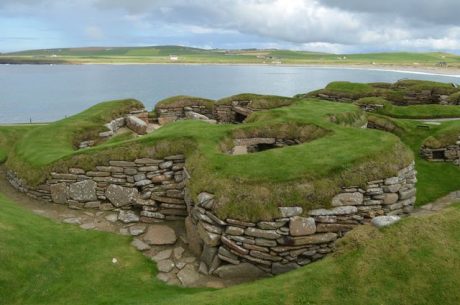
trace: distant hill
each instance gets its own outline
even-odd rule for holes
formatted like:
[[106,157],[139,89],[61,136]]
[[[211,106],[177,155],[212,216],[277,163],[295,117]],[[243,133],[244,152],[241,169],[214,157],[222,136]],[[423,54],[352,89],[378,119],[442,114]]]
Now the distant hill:
[[202,63],[279,64],[317,64],[348,65],[399,65],[419,67],[449,67],[460,68],[460,56],[453,54],[438,52],[427,52],[423,53],[411,52],[393,52],[350,54],[336,54],[319,52],[269,49],[243,49],[239,50],[211,49],[204,49],[172,45],[168,46],[122,47],[100,47],[62,48],[31,50],[0,54],[0,63],[54,63],[58,64],[67,63],[167,63],[175,62],[180,63]]

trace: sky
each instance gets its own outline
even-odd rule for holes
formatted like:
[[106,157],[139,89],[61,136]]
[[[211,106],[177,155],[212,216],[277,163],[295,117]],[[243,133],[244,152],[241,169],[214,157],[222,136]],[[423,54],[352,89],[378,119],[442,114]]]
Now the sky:
[[272,48],[342,53],[356,53],[386,51],[442,51],[460,54],[460,0],[247,0],[57,0],[0,0],[0,53],[30,49],[97,46],[125,46],[180,45],[203,48],[239,49],[244,48]]

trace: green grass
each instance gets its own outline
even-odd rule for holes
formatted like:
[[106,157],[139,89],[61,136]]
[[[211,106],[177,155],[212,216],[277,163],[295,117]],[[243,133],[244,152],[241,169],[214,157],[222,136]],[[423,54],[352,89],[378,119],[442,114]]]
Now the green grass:
[[[216,305],[323,304],[334,305],[439,304],[452,305],[457,304],[459,299],[460,271],[458,264],[458,254],[460,250],[460,210],[458,206],[429,217],[405,219],[394,226],[380,230],[365,225],[350,232],[340,241],[337,253],[323,260],[283,275],[221,290],[187,289],[165,285],[154,278],[156,272],[154,264],[129,245],[129,238],[96,231],[85,231],[70,225],[59,224],[32,214],[0,195],[0,305],[41,305],[79,304],[92,305],[112,304],[163,305]],[[118,259],[118,264],[111,263],[114,257]]]
[[[85,231],[70,225],[60,224],[30,213],[0,194],[0,305],[53,304],[156,304],[162,301],[168,302],[181,295],[189,295],[200,290],[185,289],[166,285],[155,278],[156,270],[154,263],[130,246],[130,238],[96,231]],[[112,258],[117,258],[118,264],[112,264]]]
[[[141,103],[135,100],[117,100],[98,104],[78,114],[51,124],[38,127],[25,134],[17,143],[11,155],[12,160],[8,160],[8,164],[15,164],[20,165],[14,169],[20,173],[32,174],[40,175],[43,174],[32,169],[43,168],[66,155],[73,154],[81,141],[90,139],[99,141],[98,133],[105,130],[104,124],[132,110],[138,109],[144,107]],[[15,160],[27,161],[21,164]],[[38,179],[36,176],[29,179]]]
[[197,105],[203,106],[209,109],[213,109],[215,103],[213,100],[196,97],[186,96],[175,96],[173,97],[167,98],[160,101],[155,105],[155,109],[172,108],[177,108],[188,107],[192,106]]
[[0,126],[0,164],[5,162],[12,147],[14,147],[14,144],[28,132],[33,129],[38,127],[38,125],[12,125],[10,126]]
[[[232,217],[244,219],[270,219],[278,214],[278,206],[302,205],[306,210],[319,206],[328,206],[332,197],[339,191],[341,186],[361,185],[370,180],[374,180],[394,175],[401,168],[408,165],[412,159],[412,153],[404,147],[396,136],[383,132],[358,128],[364,123],[363,113],[356,105],[309,100],[298,100],[289,106],[253,113],[243,125],[213,125],[196,121],[182,121],[166,125],[150,135],[123,142],[102,144],[94,148],[77,151],[72,149],[70,131],[85,125],[86,119],[97,107],[83,113],[29,133],[18,142],[6,165],[31,183],[42,183],[50,170],[62,170],[69,167],[81,167],[89,170],[93,165],[106,163],[111,159],[132,159],[143,156],[152,155],[159,157],[171,154],[183,153],[187,155],[187,168],[194,178],[189,183],[193,196],[203,191],[214,192],[222,203],[216,212],[222,217]],[[251,154],[234,156],[224,153],[219,147],[231,140],[233,134],[241,130],[247,132],[269,132],[273,135],[282,134],[284,128],[291,128],[297,124],[324,136],[302,135],[307,139],[317,139],[298,145]]]

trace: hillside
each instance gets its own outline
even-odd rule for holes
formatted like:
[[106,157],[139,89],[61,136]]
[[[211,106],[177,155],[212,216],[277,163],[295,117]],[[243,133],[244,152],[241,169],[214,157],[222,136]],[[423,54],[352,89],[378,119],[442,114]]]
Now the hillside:
[[333,54],[316,52],[266,49],[225,50],[221,49],[204,49],[176,46],[150,46],[148,47],[99,47],[32,50],[0,54],[0,63],[29,63],[44,64],[53,63],[57,64],[102,63],[171,63],[248,64],[301,64],[324,65],[374,65],[442,68],[448,67],[455,68],[460,67],[460,56],[452,54],[435,52],[425,53],[396,52],[388,53],[346,54]]

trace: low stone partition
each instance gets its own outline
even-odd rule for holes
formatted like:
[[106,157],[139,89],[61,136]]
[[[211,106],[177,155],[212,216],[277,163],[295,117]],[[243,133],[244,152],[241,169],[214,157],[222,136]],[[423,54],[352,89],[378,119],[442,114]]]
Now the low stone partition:
[[34,187],[30,187],[9,170],[7,176],[11,184],[19,190],[34,198],[61,204],[65,204],[74,209],[91,208],[105,210],[119,209],[119,220],[125,222],[153,222],[167,220],[183,219],[187,214],[186,206],[184,200],[185,177],[184,164],[184,155],[175,155],[159,160],[148,158],[137,159],[133,161],[110,161],[106,164],[102,164],[88,171],[78,168],[71,168],[65,173],[52,172],[44,184]]
[[162,125],[182,119],[187,119],[187,112],[192,112],[204,116],[210,120],[214,119],[213,109],[206,106],[198,102],[197,102],[193,104],[188,104],[188,106],[174,105],[175,104],[169,105],[161,105],[156,107],[156,111],[158,116],[158,121],[160,125]]
[[334,250],[334,242],[348,231],[359,225],[370,222],[372,218],[383,215],[401,215],[411,213],[415,200],[416,173],[413,163],[399,172],[397,176],[381,180],[368,182],[366,188],[354,187],[343,188],[341,192],[332,199],[331,208],[305,211],[300,207],[279,207],[280,217],[267,221],[250,222],[227,218],[222,220],[213,213],[213,208],[217,203],[213,195],[205,192],[199,194],[196,203],[186,196],[186,201],[190,216],[186,220],[187,235],[194,253],[200,256],[202,264],[199,269],[205,273],[218,275],[222,277],[235,276],[247,269],[262,275],[283,273],[318,260]]

